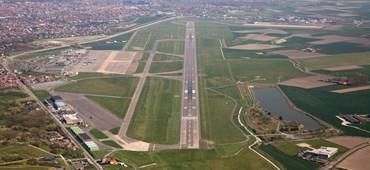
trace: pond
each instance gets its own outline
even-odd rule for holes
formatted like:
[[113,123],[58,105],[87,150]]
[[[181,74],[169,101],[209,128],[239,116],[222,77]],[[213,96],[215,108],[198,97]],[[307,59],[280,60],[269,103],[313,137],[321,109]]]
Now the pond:
[[288,102],[280,91],[276,88],[253,88],[252,91],[253,95],[257,101],[260,106],[266,111],[270,112],[273,116],[277,117],[281,116],[284,120],[292,121],[296,121],[304,125],[303,129],[308,130],[313,130],[321,128],[321,125],[315,120],[309,116],[305,114],[295,110],[291,107],[289,106]]

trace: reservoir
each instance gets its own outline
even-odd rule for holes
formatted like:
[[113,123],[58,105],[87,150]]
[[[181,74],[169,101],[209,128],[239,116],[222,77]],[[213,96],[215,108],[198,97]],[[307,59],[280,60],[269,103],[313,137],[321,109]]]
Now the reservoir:
[[308,130],[312,130],[319,129],[321,126],[318,122],[305,114],[300,112],[296,111],[289,106],[288,102],[285,98],[280,92],[277,88],[253,88],[252,91],[253,95],[257,101],[260,106],[266,111],[271,112],[272,115],[276,117],[282,116],[283,120],[296,121],[304,125],[303,129]]

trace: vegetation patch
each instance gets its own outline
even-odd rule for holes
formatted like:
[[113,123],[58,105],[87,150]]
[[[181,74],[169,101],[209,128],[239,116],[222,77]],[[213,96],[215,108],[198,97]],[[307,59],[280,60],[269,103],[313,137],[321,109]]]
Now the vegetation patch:
[[307,59],[300,60],[301,64],[311,70],[316,70],[325,68],[330,67],[340,66],[351,65],[360,65],[369,64],[370,62],[370,56],[369,58],[370,53],[366,52],[364,53],[359,53],[343,54],[330,56],[322,57]]
[[133,77],[115,77],[113,78],[106,78],[88,79],[80,80],[57,88],[56,91],[67,92],[77,93],[88,94],[106,95],[115,96],[120,96],[125,97],[132,96],[133,93],[136,87],[136,86],[138,79]]
[[160,42],[158,49],[159,52],[171,53],[172,54],[183,55],[184,53],[184,41],[182,40],[170,40],[168,41],[164,41]]
[[287,58],[287,56],[277,54],[273,54],[262,51],[250,51],[234,49],[226,48],[222,48],[225,58],[230,59],[240,59],[245,58],[243,59],[254,58],[273,58],[271,59],[278,58]]
[[221,169],[225,170],[244,169],[258,169],[263,170],[274,169],[271,165],[258,156],[253,152],[246,148],[245,144],[241,146],[238,144],[232,144],[234,145],[223,146],[218,147],[214,149],[200,150],[171,150],[155,152],[142,152],[120,151],[114,153],[113,155],[117,157],[121,160],[126,160],[128,164],[138,167],[144,165],[155,163],[153,166],[147,167],[153,169],[199,169]]
[[86,97],[93,101],[102,107],[106,109],[117,116],[117,117],[122,118],[125,116],[127,110],[131,100],[130,99],[122,98],[104,97],[98,96],[94,96],[86,95]]
[[348,53],[352,53],[365,52],[370,51],[370,48],[359,44],[346,42],[337,42],[339,43],[334,43],[323,45],[317,45],[313,47],[319,49],[320,49],[320,53],[329,54],[337,54]]
[[130,38],[131,37],[133,33],[128,33],[126,34],[120,35],[107,40],[98,41],[96,42],[86,44],[84,45],[89,45],[92,47],[91,50],[122,50],[124,46]]
[[285,169],[290,170],[296,170],[298,169],[303,170],[307,170],[318,169],[319,167],[319,165],[299,158],[296,156],[295,155],[293,156],[288,155],[278,149],[272,145],[262,145],[258,148],[283,165]]
[[183,67],[183,62],[181,61],[173,61],[169,62],[153,62],[151,65],[150,72],[153,73],[168,72],[181,70]]
[[245,60],[239,61],[241,60],[235,61],[233,60],[229,61],[232,72],[235,78],[240,81],[255,83],[268,84],[274,84],[286,80],[293,78],[306,76],[308,75],[293,67],[292,63],[287,60],[259,60],[255,59],[253,60]]
[[121,148],[121,146],[112,140],[104,140],[106,141],[102,141],[102,143],[115,148]]
[[172,144],[178,143],[179,139],[180,127],[181,92],[181,81],[156,78],[149,78],[144,86],[144,88],[139,100],[138,106],[142,107],[137,107],[134,114],[128,130],[128,136],[138,139],[153,143]]
[[104,133],[99,130],[95,128],[90,130],[90,134],[92,134],[95,138],[100,139],[104,139],[108,138]]

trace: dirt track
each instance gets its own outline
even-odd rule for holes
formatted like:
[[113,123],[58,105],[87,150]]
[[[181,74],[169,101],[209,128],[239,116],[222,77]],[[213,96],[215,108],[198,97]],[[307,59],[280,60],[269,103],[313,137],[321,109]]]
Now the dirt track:
[[346,66],[341,66],[333,67],[325,68],[322,70],[333,71],[343,71],[350,70],[361,69],[364,67],[357,65],[344,65]]
[[334,83],[330,83],[324,82],[321,80],[326,80],[330,77],[326,76],[308,76],[310,77],[297,78],[288,80],[280,83],[281,85],[285,85],[289,86],[298,87],[306,89],[310,89],[320,87],[332,85]]
[[370,141],[370,139],[368,138],[360,137],[344,136],[340,136],[336,137],[333,137],[325,140],[348,148],[352,148],[360,144],[365,143]]
[[370,89],[370,85],[366,86],[364,86],[356,87],[348,88],[336,90],[331,91],[331,92],[338,93],[346,93],[358,91],[366,90]]
[[231,49],[247,50],[262,50],[269,49],[278,48],[282,46],[273,45],[265,44],[246,44],[244,45],[240,45],[228,47]]

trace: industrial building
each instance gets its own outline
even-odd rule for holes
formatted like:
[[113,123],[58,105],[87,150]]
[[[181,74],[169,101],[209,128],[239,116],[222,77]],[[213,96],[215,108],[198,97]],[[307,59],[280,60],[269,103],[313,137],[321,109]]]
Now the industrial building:
[[71,127],[70,130],[75,134],[77,138],[85,147],[91,151],[95,151],[99,150],[99,149],[98,145],[94,142],[92,141],[91,137],[80,128],[76,126],[75,127]]
[[83,121],[78,117],[78,113],[74,113],[76,114],[66,114],[62,115],[62,120],[65,124],[70,125],[78,125],[83,123]]
[[328,160],[338,152],[338,148],[330,147],[323,147],[323,146],[318,149],[306,150],[297,155],[303,159],[319,162],[324,162]]

